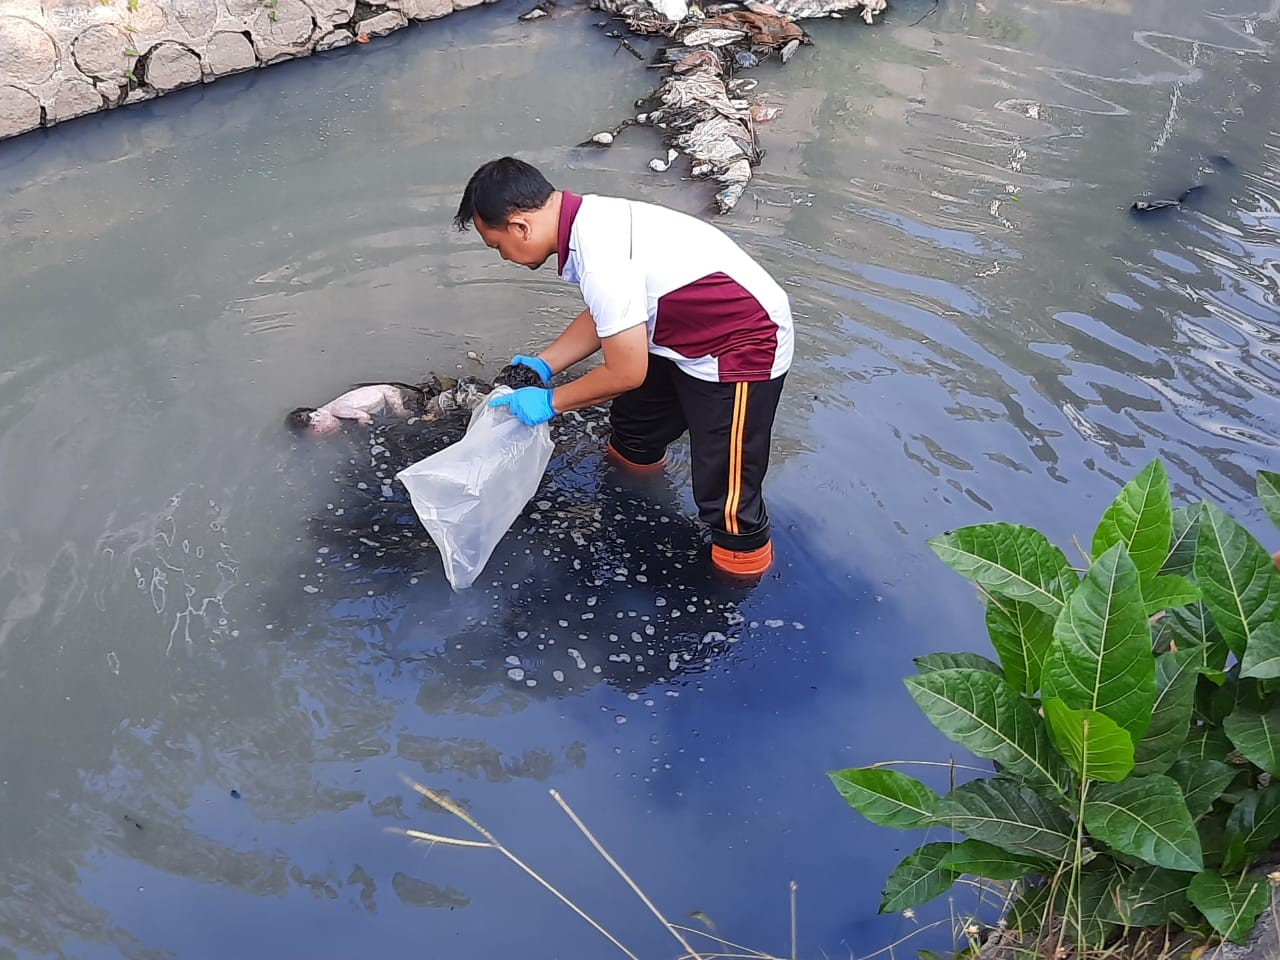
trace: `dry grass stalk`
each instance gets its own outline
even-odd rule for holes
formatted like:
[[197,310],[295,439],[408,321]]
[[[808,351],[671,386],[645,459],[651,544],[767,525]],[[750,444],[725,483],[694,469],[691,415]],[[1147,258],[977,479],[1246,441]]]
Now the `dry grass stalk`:
[[445,838],[419,831],[391,828],[391,832],[430,842],[439,842],[460,846],[490,846],[500,852],[582,918],[631,960],[640,959],[601,925],[501,843],[464,810],[442,795],[405,777],[406,782],[417,792],[467,824],[488,841],[487,844],[450,838]]
[[[551,789],[550,794],[601,856],[624,880],[685,951],[678,960],[784,960],[774,955],[727,940],[708,931],[669,921],[595,836],[557,791]],[[512,852],[467,812],[443,795],[405,777],[406,782],[418,793],[468,825],[484,839],[479,841],[456,838],[414,829],[393,828],[389,831],[423,842],[462,847],[495,849],[535,880],[607,939],[630,960],[638,960],[637,956],[576,904]],[[968,927],[970,921],[959,921],[953,909],[950,917],[922,925],[894,942],[856,960],[869,960],[886,955],[894,959],[896,948],[930,930],[947,925],[960,931]],[[790,960],[798,960],[798,885],[793,881],[789,885],[790,901],[791,941]],[[691,945],[686,934],[703,938],[716,946],[716,952],[700,952]],[[1045,955],[1034,946],[1021,947],[1010,944],[1005,947],[1021,956],[1041,958]],[[1013,892],[1011,886],[995,889],[1007,908]],[[979,905],[990,885],[986,883],[972,883],[979,891]],[[1121,960],[1108,953],[1088,960]],[[1151,960],[1172,960],[1162,952]]]
[[[730,953],[703,954],[703,960],[709,960],[713,957],[730,957],[751,958],[751,960],[784,960],[770,954],[752,949],[743,945],[727,940],[703,930],[678,924],[672,924],[678,929],[686,933],[696,934],[732,951],[739,951]],[[684,955],[678,960],[693,960],[689,955]]]
[[797,901],[798,885],[796,881],[792,880],[789,885],[790,893],[791,935],[791,960],[797,960]]
[[493,848],[494,844],[487,841],[473,841],[439,835],[413,829],[403,829],[402,834],[411,838],[431,843],[439,843],[447,845],[468,847]]
[[680,931],[669,922],[652,901],[608,852],[556,790],[552,789],[550,795],[569,817],[574,824],[583,834],[606,862],[618,873],[660,922],[682,946],[691,960],[705,960],[694,949]]

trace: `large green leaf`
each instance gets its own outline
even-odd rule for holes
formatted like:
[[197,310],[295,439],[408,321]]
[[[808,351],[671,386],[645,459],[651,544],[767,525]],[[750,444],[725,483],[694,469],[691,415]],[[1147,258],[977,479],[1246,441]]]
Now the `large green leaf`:
[[1186,606],[1169,610],[1157,623],[1155,629],[1155,645],[1159,648],[1174,646],[1178,649],[1202,646],[1206,669],[1221,671],[1225,668],[1229,653],[1227,645],[1214,623],[1212,617],[1202,600]]
[[1103,713],[1085,710],[1072,710],[1055,696],[1044,701],[1044,711],[1050,737],[1058,751],[1081,779],[1116,782],[1124,779],[1134,769],[1134,744],[1129,734]]
[[1115,500],[1104,513],[1093,538],[1092,555],[1095,561],[1117,544],[1122,544],[1135,565],[1141,581],[1146,582],[1154,578],[1166,561],[1172,533],[1172,509],[1167,475],[1163,464],[1156,459],[1124,486]]
[[1148,616],[1164,611],[1188,605],[1200,599],[1201,593],[1197,585],[1183,577],[1175,575],[1164,575],[1142,582],[1142,588],[1144,603],[1144,610]]
[[879,912],[883,914],[896,912],[928,902],[946,891],[954,882],[958,875],[952,871],[940,866],[942,860],[956,845],[948,842],[926,844],[908,855],[892,872],[886,880]]
[[1227,851],[1233,853],[1238,849],[1239,853],[1226,860],[1223,865],[1224,870],[1231,871],[1262,855],[1280,835],[1280,784],[1273,784],[1261,790],[1250,791],[1241,802],[1233,807],[1227,821],[1226,832]]
[[983,670],[999,676],[1004,675],[1000,665],[976,653],[964,652],[955,653],[932,653],[913,659],[919,673],[927,673],[946,669],[967,668]]
[[1151,719],[1142,737],[1135,745],[1135,775],[1145,775],[1164,772],[1176,760],[1179,750],[1189,737],[1199,670],[1203,659],[1201,651],[1193,648],[1189,650],[1171,651],[1156,658],[1156,682],[1157,696]]
[[932,672],[904,679],[909,691],[926,716],[940,731],[978,756],[996,761],[1012,773],[1032,783],[1059,786],[1063,781],[1061,761],[1051,747],[1041,719],[1026,700],[1002,678],[981,670],[959,668]]
[[936,811],[936,820],[968,836],[1019,853],[1059,861],[1069,856],[1075,841],[1072,823],[1063,810],[1029,788],[1004,778],[974,780],[962,785],[940,799]]
[[1064,555],[1040,533],[1032,528],[1005,523],[991,523],[962,528],[931,539],[929,544],[941,560],[957,572],[994,594],[1028,602],[1055,617],[1077,581]]
[[1071,708],[1097,711],[1110,717],[1136,741],[1141,738],[1149,722],[1156,697],[1154,659],[1149,628],[1135,566],[1124,551],[1123,545],[1116,545],[1094,562],[1078,588],[1074,591],[1055,625],[1055,639],[1045,660],[1042,687],[1045,697],[1057,697]]
[[839,793],[855,809],[870,821],[878,825],[903,829],[926,827],[933,822],[932,813],[939,798],[936,793],[920,782],[897,771],[878,768],[852,768],[829,772],[828,776]]
[[1197,504],[1175,508],[1172,512],[1172,534],[1169,552],[1161,571],[1166,574],[1188,576],[1193,572],[1201,504]]
[[1204,871],[1191,879],[1188,889],[1189,899],[1223,937],[1240,944],[1246,943],[1258,916],[1270,905],[1269,885],[1264,878],[1244,876],[1227,879],[1213,871]]
[[1196,712],[1208,725],[1222,725],[1228,717],[1239,708],[1260,709],[1263,703],[1257,679],[1239,677],[1239,664],[1225,674],[1220,685],[1209,682],[1198,684],[1195,705]]
[[1265,511],[1275,526],[1280,529],[1280,474],[1263,470],[1258,472],[1256,479],[1258,497]]
[[1084,803],[1084,822],[1091,835],[1122,853],[1139,858],[1150,865],[1190,872],[1202,870],[1202,855],[1198,835],[1178,784],[1164,774],[1144,777],[1134,777],[1117,784],[1096,784],[1089,792]]
[[1184,914],[1189,904],[1187,893],[1188,878],[1185,873],[1154,867],[1143,867],[1126,876],[1115,888],[1114,897],[1108,902],[1106,913],[1109,919],[1130,926],[1159,926],[1168,922],[1176,914]]
[[1228,814],[1225,810],[1212,810],[1197,821],[1196,825],[1201,844],[1203,858],[1206,868],[1215,869],[1221,866],[1226,847],[1225,832],[1225,825]]
[[1187,740],[1177,754],[1177,760],[1194,760],[1207,759],[1226,762],[1234,750],[1234,746],[1223,730],[1219,727],[1207,726],[1192,731]]
[[1043,661],[1053,638],[1054,618],[1031,603],[995,596],[987,606],[986,621],[990,639],[1004,668],[1004,673],[1009,682],[1029,696],[1034,696],[1040,688]]
[[1054,868],[1042,859],[1026,855],[1012,853],[1002,848],[980,840],[968,839],[956,844],[940,865],[958,874],[974,876],[992,880],[1013,880],[1037,873],[1052,872]]
[[1205,503],[1200,521],[1195,566],[1195,574],[1215,623],[1231,649],[1238,657],[1243,656],[1255,631],[1262,625],[1276,620],[1280,607],[1280,577],[1269,555],[1243,527],[1215,506]]
[[1219,760],[1201,758],[1177,760],[1168,770],[1168,776],[1176,782],[1182,791],[1188,810],[1193,820],[1197,820],[1210,810],[1212,806],[1236,777],[1238,770]]
[[1241,676],[1264,679],[1280,678],[1280,623],[1273,621],[1261,624],[1253,631],[1241,662]]
[[1250,704],[1240,704],[1224,721],[1223,728],[1232,743],[1238,751],[1256,765],[1274,775],[1280,775],[1280,705],[1265,711]]

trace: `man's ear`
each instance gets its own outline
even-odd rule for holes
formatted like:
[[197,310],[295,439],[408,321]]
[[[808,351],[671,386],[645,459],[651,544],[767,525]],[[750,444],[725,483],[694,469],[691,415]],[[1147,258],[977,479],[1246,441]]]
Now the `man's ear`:
[[521,242],[528,242],[533,234],[533,224],[527,213],[518,210],[509,216],[507,227],[508,232]]

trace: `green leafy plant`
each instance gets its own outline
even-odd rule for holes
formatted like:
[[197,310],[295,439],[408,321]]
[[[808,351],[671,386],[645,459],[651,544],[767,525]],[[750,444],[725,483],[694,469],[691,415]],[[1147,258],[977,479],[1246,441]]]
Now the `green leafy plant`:
[[124,72],[124,76],[135,85],[139,82],[138,73],[138,65],[141,57],[141,53],[131,45],[124,50],[124,56],[130,60]]
[[[944,893],[962,875],[1011,884],[1006,922],[1027,937],[1049,937],[1084,948],[1104,948],[1126,929],[1169,925],[1242,942],[1272,900],[1274,881],[1252,870],[1280,840],[1280,574],[1268,553],[1242,526],[1208,502],[1173,508],[1165,467],[1155,460],[1121,490],[1094,532],[1083,576],[1042,533],[1022,525],[991,523],[955,530],[929,541],[938,558],[977,585],[986,606],[986,627],[999,662],[972,653],[934,654],[917,659],[918,674],[904,680],[910,695],[935,727],[972,753],[994,763],[996,774],[958,785],[944,796],[886,764],[829,773],[840,795],[871,822],[900,829],[945,828],[968,839],[927,843],[906,857],[886,881],[881,913],[909,909]],[[1262,472],[1256,481],[1266,514],[1280,527],[1280,475]]]

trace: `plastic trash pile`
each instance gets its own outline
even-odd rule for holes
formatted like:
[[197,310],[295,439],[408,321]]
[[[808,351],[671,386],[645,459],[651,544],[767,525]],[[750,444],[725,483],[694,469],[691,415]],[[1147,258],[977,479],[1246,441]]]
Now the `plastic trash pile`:
[[[659,55],[666,72],[659,89],[636,104],[640,112],[611,131],[598,133],[582,144],[608,147],[623,129],[632,125],[650,125],[661,131],[669,149],[666,157],[651,161],[650,168],[663,173],[681,153],[689,158],[694,179],[711,178],[723,185],[715,197],[720,213],[727,213],[737,204],[762,156],[755,126],[776,118],[781,109],[768,106],[764,96],[749,97],[757,81],[736,76],[775,54],[785,65],[801,45],[813,42],[796,21],[857,12],[868,25],[887,7],[887,0],[778,0],[772,4],[754,0],[715,3],[702,7],[683,0],[591,0],[591,6],[619,20],[635,35],[664,37],[672,42]],[[618,42],[635,52],[624,38]]]

